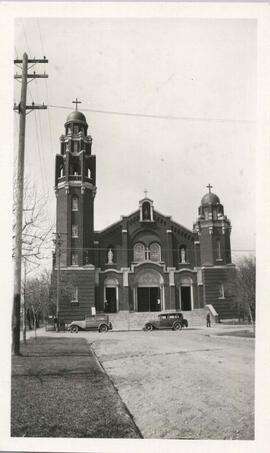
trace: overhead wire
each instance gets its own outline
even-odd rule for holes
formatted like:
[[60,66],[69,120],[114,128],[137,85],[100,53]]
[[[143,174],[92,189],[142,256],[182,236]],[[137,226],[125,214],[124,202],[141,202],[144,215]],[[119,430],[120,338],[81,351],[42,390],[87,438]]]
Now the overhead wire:
[[[44,193],[46,193],[46,188],[45,179],[47,183],[47,178],[44,177],[43,167],[41,150],[40,149],[40,145],[38,129],[38,124],[36,111],[35,109],[34,113],[36,128],[36,137],[37,143],[38,155],[40,170],[42,182]],[[27,37],[27,35],[24,24],[23,19],[22,22],[22,27],[26,46],[28,49],[29,55],[31,55],[31,51]],[[32,100],[34,103],[34,99],[30,88],[28,84],[28,91],[30,96]],[[40,136],[42,142],[41,131],[41,124],[39,121],[40,127]],[[37,85],[35,85],[37,93],[37,97],[38,95],[38,90]],[[47,189],[48,191],[48,186]]]
[[[243,119],[221,118],[215,118],[207,117],[209,118],[197,117],[180,116],[166,115],[159,115],[149,114],[130,112],[119,111],[109,110],[103,110],[97,109],[83,108],[83,111],[100,114],[113,115],[136,117],[156,119],[174,120],[191,121],[198,121],[203,122],[203,121],[228,123],[233,123],[237,122],[251,124],[255,123],[255,120]],[[48,107],[52,108],[56,108],[69,110],[72,108],[69,106],[60,105],[52,104],[48,104]]]
[[[51,110],[47,109],[48,120],[50,137],[50,146],[52,157],[53,159],[54,157],[53,149],[52,134],[52,127],[51,122],[50,111]],[[46,54],[45,49],[42,37],[39,21],[38,17],[36,20],[39,33],[40,40],[42,52],[45,57]],[[49,103],[49,92],[47,79],[45,77],[45,83],[47,102],[47,106]]]

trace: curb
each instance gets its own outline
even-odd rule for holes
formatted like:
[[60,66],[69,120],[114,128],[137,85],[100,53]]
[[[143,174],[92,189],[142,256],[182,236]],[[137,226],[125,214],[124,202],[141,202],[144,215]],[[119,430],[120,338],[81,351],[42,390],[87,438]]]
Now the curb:
[[105,375],[106,375],[114,389],[118,396],[125,410],[130,418],[139,437],[142,439],[144,438],[139,428],[135,422],[134,418],[132,414],[125,403],[120,396],[118,388],[115,386],[114,382],[107,372],[106,371],[98,357],[93,347],[94,342],[93,342],[89,344],[89,347],[99,366]]

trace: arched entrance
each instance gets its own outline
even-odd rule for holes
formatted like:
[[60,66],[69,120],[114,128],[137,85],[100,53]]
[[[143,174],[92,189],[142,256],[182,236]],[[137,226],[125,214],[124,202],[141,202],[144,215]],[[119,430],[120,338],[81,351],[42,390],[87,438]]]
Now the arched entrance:
[[135,304],[135,310],[140,312],[159,311],[163,310],[164,300],[164,290],[163,279],[161,275],[156,270],[150,269],[146,269],[148,270],[143,270],[138,273],[135,278],[134,296]]
[[114,313],[118,311],[118,293],[119,295],[118,286],[118,282],[117,278],[107,277],[104,282],[104,312],[110,313]]
[[191,277],[189,276],[182,276],[180,280],[178,288],[179,306],[180,310],[183,311],[189,311],[193,310],[193,281]]

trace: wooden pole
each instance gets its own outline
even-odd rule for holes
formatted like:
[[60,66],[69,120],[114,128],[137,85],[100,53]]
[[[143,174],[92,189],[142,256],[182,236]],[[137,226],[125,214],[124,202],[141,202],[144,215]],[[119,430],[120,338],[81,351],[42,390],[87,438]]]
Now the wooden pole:
[[14,276],[14,294],[12,318],[12,352],[16,355],[20,355],[20,315],[21,293],[21,269],[22,247],[22,227],[23,205],[24,164],[25,142],[26,109],[27,85],[27,79],[28,57],[26,53],[24,53],[22,67],[21,98],[19,106],[20,123],[19,124],[19,139],[17,165],[16,186],[15,194],[16,210],[15,241],[15,253]]

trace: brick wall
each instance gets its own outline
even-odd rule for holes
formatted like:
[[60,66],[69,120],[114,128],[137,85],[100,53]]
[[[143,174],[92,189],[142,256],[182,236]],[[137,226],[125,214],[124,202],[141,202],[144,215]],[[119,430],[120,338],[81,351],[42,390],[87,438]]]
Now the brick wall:
[[67,323],[76,320],[83,319],[87,314],[91,314],[91,307],[95,307],[95,273],[94,269],[88,269],[70,269],[61,271],[61,284],[70,287],[72,285],[78,287],[78,303],[71,302],[71,296],[66,296],[61,295],[60,300],[60,319]]

